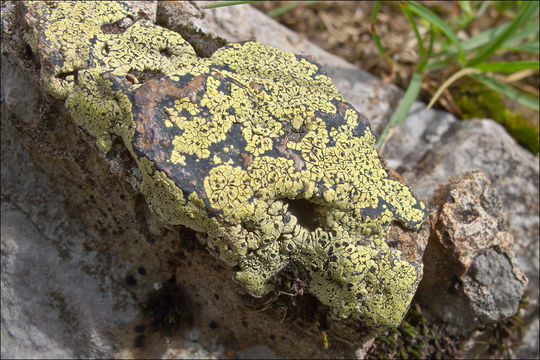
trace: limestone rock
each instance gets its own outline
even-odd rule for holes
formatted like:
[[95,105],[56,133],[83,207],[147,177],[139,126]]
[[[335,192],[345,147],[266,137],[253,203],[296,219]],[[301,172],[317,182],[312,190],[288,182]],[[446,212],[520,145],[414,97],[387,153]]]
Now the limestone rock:
[[518,308],[519,302],[526,288],[527,280],[514,258],[514,238],[507,230],[504,207],[499,195],[481,170],[470,172],[446,185],[439,187],[431,202],[432,210],[430,214],[432,229],[424,257],[425,275],[417,294],[419,300],[427,312],[456,325],[465,332],[480,326],[499,321],[514,314]]

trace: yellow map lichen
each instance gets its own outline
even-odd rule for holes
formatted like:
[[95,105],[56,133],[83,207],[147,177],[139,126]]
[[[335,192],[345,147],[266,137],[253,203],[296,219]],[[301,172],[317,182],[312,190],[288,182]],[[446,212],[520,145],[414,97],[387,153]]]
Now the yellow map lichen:
[[120,136],[133,157],[142,175],[141,190],[154,210],[164,222],[174,225],[181,224],[206,234],[207,247],[235,270],[235,277],[253,296],[263,296],[272,290],[274,277],[288,264],[303,267],[310,278],[309,290],[340,317],[354,316],[372,327],[383,328],[399,324],[415,292],[421,273],[421,264],[407,261],[400,252],[385,242],[390,222],[399,221],[407,228],[418,229],[425,218],[427,209],[405,185],[389,178],[374,148],[375,139],[365,118],[345,102],[329,77],[310,59],[252,41],[230,44],[216,51],[211,58],[198,58],[190,45],[176,33],[131,16],[125,4],[113,2],[48,2],[27,4],[29,29],[26,39],[42,63],[41,76],[46,90],[56,98],[65,99],[66,107],[77,123],[95,137],[99,148],[106,152],[110,150],[113,136]]

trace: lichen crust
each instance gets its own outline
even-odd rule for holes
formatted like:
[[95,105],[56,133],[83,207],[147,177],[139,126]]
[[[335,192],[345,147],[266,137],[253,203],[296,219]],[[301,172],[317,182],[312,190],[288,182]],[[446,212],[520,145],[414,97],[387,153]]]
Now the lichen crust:
[[42,82],[49,94],[64,101],[75,122],[96,138],[97,146],[106,153],[111,149],[114,137],[120,137],[143,175],[140,188],[152,208],[166,224],[186,226],[204,234],[207,247],[235,271],[235,277],[253,296],[263,296],[272,290],[275,276],[290,263],[304,268],[309,277],[309,290],[338,317],[354,317],[375,328],[397,326],[406,312],[421,277],[422,263],[407,260],[401,252],[387,243],[386,238],[391,222],[395,221],[412,230],[418,230],[427,215],[427,207],[402,183],[390,178],[374,147],[375,138],[366,118],[345,101],[330,79],[313,60],[252,41],[227,44],[208,58],[198,58],[189,44],[176,33],[142,19],[135,19],[122,2],[50,2],[27,4],[28,42],[41,61]]

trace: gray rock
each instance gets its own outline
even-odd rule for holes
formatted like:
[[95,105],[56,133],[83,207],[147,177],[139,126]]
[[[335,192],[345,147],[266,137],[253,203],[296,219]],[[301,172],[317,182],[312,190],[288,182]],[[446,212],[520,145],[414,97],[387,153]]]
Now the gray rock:
[[[13,132],[8,137],[4,126],[8,115],[4,93],[16,94],[15,89],[4,88],[5,71],[2,65],[2,203],[13,197],[28,199],[17,204],[37,226],[55,226],[54,217],[36,216],[63,207],[69,211],[59,218],[71,218],[92,235],[86,243],[106,245],[118,243],[126,255],[115,249],[108,256],[106,247],[96,254],[93,265],[105,264],[107,271],[91,272],[93,279],[101,278],[104,284],[125,284],[126,269],[137,269],[141,263],[138,253],[155,252],[148,249],[159,245],[166,249],[178,249],[179,243],[160,238],[172,230],[162,228],[149,212],[139,206],[129,189],[138,183],[134,176],[127,176],[133,168],[124,162],[120,152],[109,155],[103,168],[103,161],[88,144],[92,141],[72,128],[69,122],[34,121],[31,116],[24,116],[32,123],[42,123],[41,128],[30,137]],[[31,302],[24,302],[12,296],[13,280],[19,276],[10,271],[8,279],[2,276],[2,357],[38,357],[50,350],[52,354],[65,357],[98,354],[105,356],[132,357],[136,354],[142,357],[188,356],[189,352],[198,354],[199,348],[190,341],[195,333],[199,344],[204,344],[200,357],[224,357],[215,344],[235,344],[234,348],[245,349],[258,344],[265,344],[280,355],[306,357],[341,356],[330,343],[330,352],[320,351],[320,336],[310,340],[304,333],[279,324],[249,309],[226,306],[238,302],[237,293],[224,291],[224,283],[231,282],[213,262],[214,272],[190,276],[190,268],[207,268],[211,259],[196,251],[194,256],[172,273],[197,302],[196,324],[182,332],[187,340],[178,342],[179,336],[167,342],[158,336],[147,336],[145,349],[134,349],[133,324],[123,325],[117,333],[100,335],[102,329],[95,327],[91,339],[74,350],[68,342],[63,343],[51,336],[67,325],[65,319],[44,316],[51,308],[35,305],[47,301],[50,294],[31,290],[40,288],[36,280],[18,285],[33,295]],[[402,173],[407,182],[426,198],[430,198],[437,185],[446,182],[449,176],[478,167],[482,168],[502,196],[505,209],[517,209],[510,214],[510,229],[516,239],[516,260],[529,276],[530,305],[523,314],[527,327],[518,357],[538,357],[538,292],[538,159],[519,147],[497,124],[490,120],[460,122],[446,113],[432,110],[425,112],[421,103],[416,103],[402,127],[393,132],[384,149],[387,162]],[[384,85],[372,76],[317,47],[249,6],[230,7],[212,10],[200,10],[201,2],[178,2],[190,7],[182,12],[181,23],[206,26],[205,30],[233,41],[253,39],[298,53],[312,54],[334,79],[337,87],[351,104],[365,112],[376,132],[380,132],[399,100],[400,92],[393,86]],[[18,34],[12,15],[16,6],[14,2],[2,2],[2,51],[17,55],[15,64],[31,75],[34,70],[32,60],[25,57],[21,42],[12,41]],[[134,230],[124,235],[101,234],[96,227],[97,221],[109,221],[97,213],[111,205],[116,212],[115,217]],[[137,278],[145,286],[126,289],[143,296],[167,279],[170,273],[160,277],[151,274],[168,272],[162,266],[169,260],[164,258],[148,261],[151,279]],[[32,326],[32,320],[39,329],[48,325],[52,330],[33,341],[34,347],[20,346],[28,343],[27,326],[14,323],[23,322]],[[104,296],[119,297],[126,291],[125,285],[117,288],[99,286],[93,299],[97,301]],[[16,181],[30,175],[37,179],[49,178],[56,192],[43,197],[47,190],[33,182]],[[46,246],[41,257],[31,257],[37,266],[50,272],[55,268],[54,263],[42,263],[50,257]],[[84,316],[79,315],[81,308],[72,306],[71,310],[84,322],[100,316],[90,311]],[[234,335],[225,328],[247,321],[247,330]],[[287,339],[280,345],[266,337],[270,329]],[[69,339],[78,339],[89,334],[70,327]],[[40,169],[20,166],[29,161],[21,156],[26,151]],[[54,283],[53,289],[72,291],[73,283]],[[127,180],[119,186],[106,177],[112,173]],[[24,114],[24,102],[11,101],[11,109],[22,107],[14,112]],[[120,206],[121,200],[115,195],[117,190],[127,192],[127,204]],[[216,319],[220,323],[218,330],[208,333],[208,323]],[[82,244],[62,240],[67,251]],[[10,124],[28,124],[24,119],[11,119]],[[49,139],[48,146],[32,146],[45,139]],[[91,193],[98,204],[85,203]],[[7,172],[15,174],[9,184],[5,181]],[[127,266],[111,260],[117,257],[127,261]],[[24,145],[24,150],[19,147],[6,147],[13,142]],[[205,284],[199,280],[203,278],[217,280]],[[110,352],[108,343],[114,343],[116,351]],[[4,236],[2,242],[2,267],[4,262]],[[125,220],[126,213],[133,217],[134,221]],[[102,183],[92,184],[95,175]],[[16,232],[24,233],[29,224]],[[39,244],[44,240],[34,239],[32,243]],[[71,138],[62,133],[65,127]],[[4,306],[4,301],[17,305]],[[12,169],[22,168],[20,174]],[[180,256],[180,264],[187,261]],[[40,196],[46,201],[35,201]],[[154,244],[145,241],[153,238]],[[70,238],[87,236],[80,234]]]
[[273,351],[266,346],[262,345],[258,345],[238,352],[237,355],[239,359],[279,359],[280,357],[276,355]]
[[503,204],[497,192],[480,169],[466,174],[461,178],[452,180],[450,184],[439,187],[432,199],[430,218],[432,226],[431,234],[424,257],[425,274],[416,296],[427,313],[456,325],[462,332],[468,332],[479,326],[499,321],[516,313],[521,298],[526,288],[527,280],[514,260],[514,240],[511,234],[505,231],[507,228]]
[[[535,339],[539,312],[538,304],[539,290],[539,205],[539,159],[517,144],[513,138],[498,123],[488,119],[476,119],[452,123],[435,147],[428,146],[426,152],[422,147],[423,141],[421,137],[411,154],[403,150],[403,156],[420,159],[416,162],[402,163],[398,169],[406,181],[423,197],[429,198],[439,184],[446,182],[449,177],[478,168],[483,171],[501,197],[504,208],[508,215],[508,230],[515,237],[515,261],[528,278],[527,296],[528,306],[519,313],[525,323],[525,329],[530,328],[535,335],[528,336]],[[401,130],[392,135],[385,150],[394,154],[400,154]],[[522,345],[523,354],[539,354],[539,342],[535,342]],[[401,128],[405,134],[410,123],[409,117]]]
[[[306,289],[341,318],[353,317],[378,330],[398,326],[406,312],[421,278],[420,253],[408,258],[399,250],[400,236],[390,242],[385,240],[393,220],[410,230],[419,230],[427,215],[427,209],[402,182],[387,173],[374,148],[375,139],[366,119],[347,103],[317,63],[311,59],[252,41],[225,45],[208,57],[197,57],[192,46],[176,33],[145,21],[137,21],[127,28],[117,29],[102,22],[118,24],[129,18],[130,11],[117,3],[88,3],[28,4],[24,10],[32,36],[29,44],[41,64],[41,82],[48,95],[62,101],[75,123],[95,138],[99,149],[106,153],[111,152],[114,138],[119,139],[140,171],[142,180],[138,187],[160,220],[168,226],[182,225],[207,236],[198,238],[234,272],[234,278],[254,297],[263,297],[275,289],[275,279],[280,271],[292,265],[306,275]],[[315,210],[308,215],[297,210],[295,201]],[[87,14],[73,25],[67,14]],[[64,75],[67,70],[74,69],[75,75]],[[150,70],[154,77],[142,76]]]
[[147,19],[153,22],[157,21],[156,20],[157,6],[157,1],[134,1],[131,0],[127,1],[122,1],[127,4],[131,11],[133,17],[142,16]]
[[[31,121],[22,121],[17,117],[24,112],[24,101],[16,98],[13,86],[27,82],[33,84],[29,89],[39,89],[36,69],[27,69],[25,61],[33,62],[19,45],[21,32],[14,31],[3,48],[16,59],[3,59],[12,66],[18,66],[9,82],[3,82],[2,117],[2,202],[8,205],[20,198],[26,199],[18,205],[47,236],[43,239],[31,236],[24,252],[6,252],[5,264],[16,263],[22,265],[14,269],[6,268],[7,279],[1,283],[7,297],[13,287],[34,295],[23,302],[18,298],[1,298],[7,305],[1,309],[5,325],[2,332],[12,339],[2,343],[2,355],[20,357],[37,357],[50,350],[58,357],[173,357],[192,351],[203,356],[223,357],[225,349],[230,354],[265,342],[277,354],[300,357],[343,356],[355,353],[351,346],[332,346],[327,353],[322,346],[320,336],[306,337],[299,325],[292,327],[286,316],[309,303],[313,306],[313,299],[306,297],[291,301],[285,306],[272,306],[273,302],[280,299],[246,300],[244,293],[235,287],[228,271],[218,262],[183,236],[183,228],[163,226],[138,195],[136,188],[139,182],[127,155],[113,140],[111,152],[105,155],[96,150],[93,138],[76,127],[59,103],[38,93],[28,94],[40,100],[39,107],[30,107],[33,115],[26,115]],[[183,318],[173,340],[161,337],[159,333],[140,333],[134,330],[141,322],[149,329],[153,319],[145,317],[142,310],[147,300],[156,293],[156,285],[172,282],[183,294],[171,309],[162,309],[166,315]],[[363,337],[371,334],[357,327],[354,321],[338,321],[330,317],[328,333],[337,332],[346,344],[363,343]],[[58,277],[32,277],[26,282],[15,284],[12,279],[21,278],[29,263],[46,275],[53,274],[58,264],[49,260],[58,257],[57,253],[69,259],[69,266],[60,266],[64,273]],[[67,301],[67,313],[74,317],[78,326],[38,304],[51,296],[50,287],[61,303]],[[36,347],[26,346],[26,330],[33,322],[47,331],[45,336],[33,336]],[[74,234],[58,227],[57,220],[69,220],[89,234]],[[3,243],[23,243],[19,238],[25,231],[17,229],[10,233],[3,233]],[[8,4],[3,3],[3,20],[21,15]],[[192,341],[178,341],[180,334],[191,340],[187,334],[199,334],[196,338],[202,347],[195,346]],[[35,187],[37,179],[50,181],[48,187]],[[22,331],[17,331],[16,319],[23,319]],[[62,341],[50,337],[60,332]],[[46,281],[48,287],[38,286],[38,281]],[[316,305],[314,312],[326,311]],[[81,294],[76,291],[73,284],[80,286]],[[104,326],[102,317],[110,321]]]
[[[67,165],[65,159],[52,161],[51,151],[62,151],[40,140],[42,149],[28,150],[34,142],[17,130],[19,120],[12,111],[18,108],[13,106],[8,109],[2,97],[2,116],[1,229],[2,254],[1,269],[1,358],[82,358],[133,357],[138,348],[133,346],[137,333],[133,330],[139,321],[143,323],[140,300],[153,291],[153,285],[167,279],[171,274],[156,268],[161,260],[155,258],[151,261],[144,236],[134,240],[142,246],[131,245],[133,256],[124,244],[117,249],[113,242],[121,240],[116,235],[111,238],[93,229],[97,221],[105,222],[103,215],[83,224],[73,212],[85,213],[88,218],[101,211],[96,207],[80,205],[65,206],[69,202],[77,201],[79,195],[103,204],[94,187],[88,192],[78,189],[77,171],[70,179],[76,183],[67,186],[57,174]],[[169,353],[198,358],[223,357],[223,349],[206,350],[203,345],[179,340],[163,351],[163,340],[157,337],[147,339],[147,344],[161,350],[145,357],[167,357]],[[26,72],[18,72],[12,84],[26,83],[31,80]],[[38,162],[43,168],[36,167],[29,155],[34,156],[36,151],[45,154]],[[126,276],[131,273],[139,283],[136,287],[126,285]],[[29,86],[26,96],[39,98],[40,94],[30,91],[37,86]],[[47,131],[42,128],[35,130],[50,138],[54,129]],[[142,277],[137,271],[143,263],[147,273]],[[41,118],[36,113],[30,124],[38,124]],[[70,145],[63,141],[55,144],[61,148]],[[2,71],[8,67],[3,56]],[[121,219],[123,215],[115,212],[114,217]],[[5,94],[13,93],[7,85]],[[110,171],[107,166],[100,171]],[[130,232],[131,242],[135,237]],[[90,149],[82,147],[89,154]]]
[[499,321],[516,313],[521,298],[524,292],[526,282],[525,278],[519,269],[511,261],[506,254],[502,254],[493,248],[489,248],[475,258],[467,274],[471,279],[464,283],[464,291],[469,298],[482,297],[485,301],[470,301],[476,305],[474,312],[480,324]]
[[[452,115],[442,111],[425,110],[425,104],[416,101],[403,125],[391,132],[382,152],[389,166],[397,170],[419,195],[425,199],[429,199],[438,185],[448,181],[449,177],[478,168],[482,169],[502,197],[505,209],[509,209],[509,230],[516,239],[516,262],[529,279],[528,290],[529,305],[522,315],[526,322],[532,321],[531,330],[537,336],[538,311],[539,267],[539,232],[538,183],[539,173],[538,158],[519,146],[501,126],[491,119],[459,121]],[[364,112],[369,119],[375,132],[379,133],[389,119],[402,93],[393,86],[384,85],[369,74],[352,66],[308,42],[305,38],[291,31],[280,24],[266,20],[260,12],[248,6],[236,6],[205,10],[200,9],[204,2],[193,2],[194,8],[201,12],[187,24],[232,41],[252,39],[271,45],[297,52],[308,52],[316,58],[336,82],[336,86],[350,103]],[[524,354],[531,353],[538,354],[538,341],[531,343],[533,350],[527,350],[527,343],[523,347]],[[160,2],[158,12],[169,5],[174,11],[174,5]],[[235,21],[242,17],[247,21]]]
[[[426,105],[416,101],[412,106],[409,114],[405,121],[401,126],[390,131],[388,138],[382,150],[383,155],[390,166],[400,173],[413,181],[417,181],[418,174],[421,170],[420,163],[426,155],[437,149],[446,136],[452,136],[455,129],[461,123],[452,114],[431,109],[426,111],[425,109]],[[418,187],[417,191],[419,195],[429,199],[434,189],[429,190],[423,187]],[[442,183],[447,179],[440,179]]]
[[41,94],[32,78],[23,73],[24,71],[17,64],[17,59],[7,53],[2,59],[1,74],[2,80],[1,97],[5,104],[7,110],[18,115],[19,120],[23,121],[26,125],[31,126],[37,125],[40,104],[42,103]]
[[92,244],[97,240],[70,216],[63,204],[64,199],[52,190],[48,176],[34,167],[25,152],[13,136],[13,124],[2,118],[2,177],[2,205],[1,230],[2,252],[1,270],[2,331],[1,358],[37,358],[45,356],[53,358],[93,357],[110,357],[115,344],[108,335],[116,326],[134,320],[136,304],[130,294],[108,275],[101,277],[96,276],[96,265],[106,267],[111,258],[100,258],[90,251],[85,250],[82,244]]

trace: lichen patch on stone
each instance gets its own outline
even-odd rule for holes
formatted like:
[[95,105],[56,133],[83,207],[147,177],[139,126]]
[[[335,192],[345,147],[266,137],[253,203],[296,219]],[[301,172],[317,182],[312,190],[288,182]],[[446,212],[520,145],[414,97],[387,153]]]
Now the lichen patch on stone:
[[[45,3],[31,3],[27,40],[42,62],[42,80],[50,94],[64,101],[76,123],[95,137],[99,148],[106,152],[112,147],[111,135],[120,136],[137,164],[142,176],[141,190],[153,209],[166,224],[186,226],[205,234],[207,247],[227,264],[236,269],[235,277],[253,296],[263,296],[272,290],[273,278],[290,262],[304,267],[310,276],[309,290],[340,317],[353,316],[376,328],[399,325],[416,290],[421,274],[421,264],[407,261],[401,252],[387,246],[386,237],[391,221],[398,221],[406,227],[417,231],[426,217],[427,207],[414,196],[407,186],[389,177],[374,148],[375,138],[366,119],[343,99],[330,78],[310,59],[252,41],[227,44],[208,58],[198,58],[190,45],[177,34],[145,20],[135,21],[122,32],[104,32],[104,26],[117,23],[130,14],[123,4],[112,2],[58,2],[53,8]],[[316,213],[293,214],[289,208],[290,201],[301,201],[316,205]],[[158,72],[160,76],[139,81],[133,73]],[[300,217],[314,217],[313,226],[306,227]],[[78,76],[59,76],[75,70]]]

